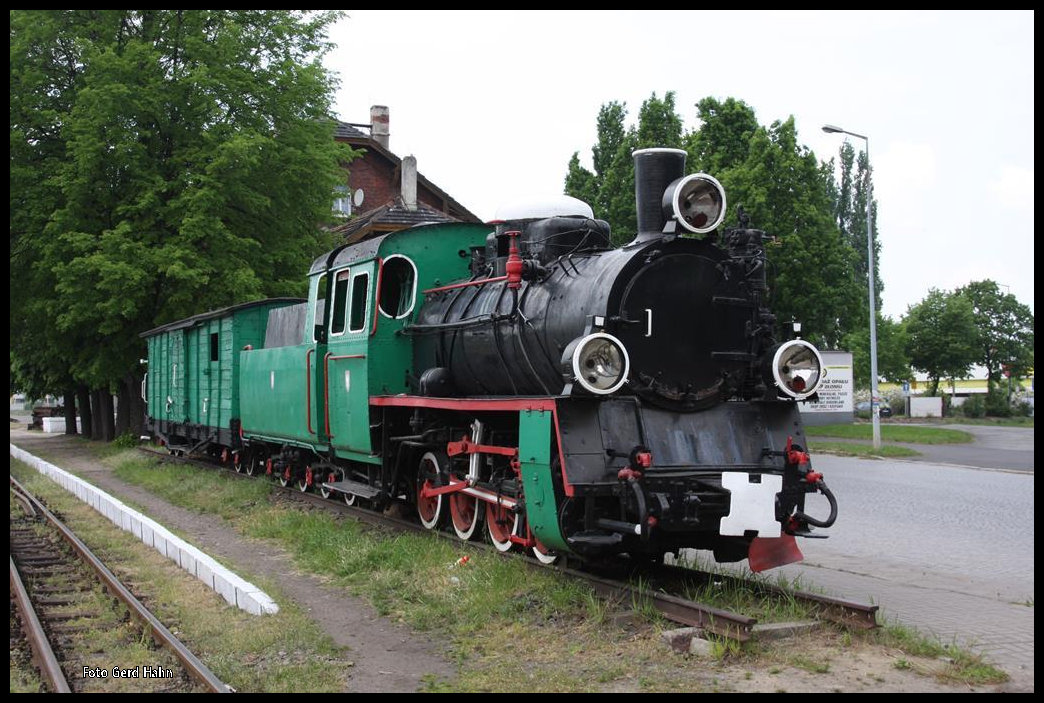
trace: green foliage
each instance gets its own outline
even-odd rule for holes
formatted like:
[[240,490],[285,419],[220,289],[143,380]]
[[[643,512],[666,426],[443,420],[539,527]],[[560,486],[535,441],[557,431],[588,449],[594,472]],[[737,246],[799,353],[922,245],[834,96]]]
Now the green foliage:
[[139,446],[140,442],[139,437],[133,433],[129,432],[120,435],[113,440],[112,444],[115,448],[124,449],[130,449]]
[[1012,294],[1002,294],[997,283],[989,279],[970,283],[955,292],[968,299],[972,306],[977,332],[975,339],[979,357],[975,361],[987,369],[988,384],[991,389],[1000,383],[1005,372],[1017,379],[1027,376],[1034,364],[1034,321],[1032,311]]
[[1006,391],[999,388],[992,388],[987,394],[985,401],[985,408],[986,414],[992,417],[1010,417],[1013,413],[1013,409],[1008,400]]
[[966,417],[973,418],[983,418],[986,414],[986,398],[980,394],[973,394],[964,401],[960,408],[961,413]]
[[[912,377],[909,358],[907,352],[908,339],[905,325],[882,315],[878,312],[876,328],[877,338],[878,376],[894,383],[900,383]],[[845,335],[841,342],[841,348],[851,351],[853,358],[853,370],[856,388],[870,388],[869,325],[862,325]]]
[[965,378],[977,359],[976,341],[977,331],[971,303],[963,296],[933,289],[921,302],[909,308],[905,321],[908,338],[907,349],[911,364],[929,376],[928,395],[936,395],[941,378]]
[[691,167],[712,174],[718,174],[739,166],[745,162],[749,153],[751,140],[760,128],[753,109],[740,100],[729,98],[722,102],[712,97],[705,97],[697,103],[697,116],[701,124],[700,128],[689,134],[686,140],[686,148],[692,159]]
[[110,10],[106,11],[18,10],[11,12],[11,150],[12,330],[12,353],[24,365],[49,346],[63,351],[43,360],[78,380],[103,389],[124,380],[143,354],[139,332],[200,311],[267,296],[299,294],[308,263],[330,243],[320,226],[329,217],[333,187],[344,180],[343,165],[353,154],[333,142],[329,107],[334,81],[321,64],[326,30],[340,13],[260,10]]
[[681,147],[683,127],[681,118],[676,112],[674,92],[667,92],[661,100],[654,92],[640,107],[637,127],[625,128],[627,113],[626,104],[614,101],[603,105],[598,114],[598,142],[592,149],[594,174],[580,165],[578,153],[574,153],[569,164],[565,184],[565,193],[591,204],[596,216],[610,222],[614,245],[631,241],[637,229],[637,216],[634,195],[634,173],[632,152],[637,149],[651,147]]

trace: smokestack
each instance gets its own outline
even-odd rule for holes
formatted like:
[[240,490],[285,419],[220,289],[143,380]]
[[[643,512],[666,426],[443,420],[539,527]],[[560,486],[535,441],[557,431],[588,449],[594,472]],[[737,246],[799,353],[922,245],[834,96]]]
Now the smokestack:
[[413,211],[417,210],[417,165],[416,158],[412,155],[408,155],[402,159],[401,166],[401,194],[403,203],[407,210]]
[[387,150],[389,147],[389,140],[390,136],[389,127],[389,108],[386,106],[376,105],[371,107],[370,113],[371,121],[371,137]]
[[686,152],[680,149],[668,148],[648,148],[634,151],[635,182],[638,234],[640,239],[643,234],[661,233],[666,223],[662,206],[662,199],[665,191],[671,183],[685,175]]

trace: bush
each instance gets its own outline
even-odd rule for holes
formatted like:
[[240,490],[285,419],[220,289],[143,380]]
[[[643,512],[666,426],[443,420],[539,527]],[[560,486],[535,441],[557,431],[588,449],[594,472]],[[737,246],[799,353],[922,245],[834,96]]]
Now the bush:
[[894,392],[886,396],[885,401],[891,409],[893,416],[900,416],[905,414],[906,410],[906,398],[902,395],[901,391],[897,392]]
[[967,398],[960,408],[963,412],[964,416],[971,418],[983,418],[986,414],[986,400],[984,396],[980,394],[974,394]]
[[112,445],[116,447],[125,448],[136,448],[139,444],[139,437],[131,432],[125,432],[113,440]]
[[946,393],[941,392],[942,404],[942,411],[941,413],[942,417],[950,417],[954,415],[952,403],[952,396]]
[[1012,408],[1008,401],[1006,392],[998,388],[995,388],[989,391],[985,400],[985,410],[987,415],[994,417],[1010,417],[1012,414]]

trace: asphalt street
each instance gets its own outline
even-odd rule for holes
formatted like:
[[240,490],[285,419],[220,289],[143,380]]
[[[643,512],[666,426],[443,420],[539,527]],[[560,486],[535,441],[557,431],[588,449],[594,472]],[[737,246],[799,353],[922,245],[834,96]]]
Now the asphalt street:
[[[799,541],[806,558],[801,564],[783,567],[777,571],[843,597],[879,604],[886,622],[896,619],[948,642],[955,641],[981,651],[1013,677],[1009,690],[1033,690],[1034,618],[1034,521],[1033,428],[959,427],[976,435],[975,445],[959,445],[961,451],[951,452],[935,446],[916,446],[924,454],[916,460],[872,460],[813,454],[813,468],[823,473],[839,504],[839,516],[827,539]],[[805,511],[814,516],[827,515],[826,501],[817,495]]]

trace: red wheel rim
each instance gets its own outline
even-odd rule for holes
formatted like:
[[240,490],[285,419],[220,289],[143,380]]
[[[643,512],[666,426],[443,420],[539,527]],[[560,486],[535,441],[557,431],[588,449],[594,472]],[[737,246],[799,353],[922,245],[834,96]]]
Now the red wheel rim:
[[477,500],[475,497],[458,492],[450,495],[450,507],[451,517],[455,528],[461,533],[467,533],[475,527],[477,519]]
[[505,507],[487,503],[486,506],[486,517],[487,527],[491,537],[495,542],[503,544],[508,543],[515,529],[517,516]]
[[423,490],[432,488],[430,481],[425,480],[421,487],[421,491],[418,490],[417,505],[418,512],[424,522],[429,523],[436,519],[439,509],[439,502],[440,496],[423,497],[421,493]]

